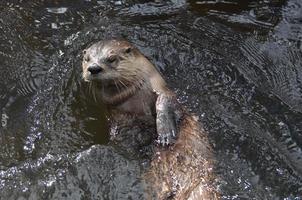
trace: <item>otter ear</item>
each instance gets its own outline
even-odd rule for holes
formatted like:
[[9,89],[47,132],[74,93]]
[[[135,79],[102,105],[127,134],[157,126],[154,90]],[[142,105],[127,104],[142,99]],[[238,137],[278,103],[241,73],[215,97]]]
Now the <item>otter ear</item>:
[[87,49],[85,49],[82,51],[82,55],[85,55],[87,51]]

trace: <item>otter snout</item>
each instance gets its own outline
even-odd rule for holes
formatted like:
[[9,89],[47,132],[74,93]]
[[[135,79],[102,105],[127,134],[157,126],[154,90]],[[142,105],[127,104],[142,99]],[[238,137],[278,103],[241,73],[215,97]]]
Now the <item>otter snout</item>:
[[103,71],[103,68],[97,64],[93,63],[95,64],[90,65],[87,69],[91,74],[97,74]]

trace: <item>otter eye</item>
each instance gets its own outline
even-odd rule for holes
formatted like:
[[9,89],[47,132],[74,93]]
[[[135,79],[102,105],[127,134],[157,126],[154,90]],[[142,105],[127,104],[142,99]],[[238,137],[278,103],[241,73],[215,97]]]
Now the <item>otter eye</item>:
[[107,58],[106,61],[107,62],[111,64],[112,63],[116,61],[118,59],[114,56]]
[[130,47],[126,49],[125,52],[126,53],[130,53],[132,51],[131,47]]

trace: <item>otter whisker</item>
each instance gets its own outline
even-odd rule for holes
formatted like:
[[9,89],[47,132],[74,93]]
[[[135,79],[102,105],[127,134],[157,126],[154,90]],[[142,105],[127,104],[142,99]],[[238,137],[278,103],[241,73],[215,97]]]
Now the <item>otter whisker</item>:
[[92,95],[92,96],[94,99],[95,100],[93,92],[94,89],[93,84],[94,83],[90,82],[88,84],[88,94]]
[[89,81],[88,88],[88,93],[91,94],[92,94],[92,84],[94,83],[90,82]]
[[115,86],[117,89],[118,93],[120,93],[120,89],[115,79],[114,81]]
[[123,81],[119,79],[118,78],[119,84],[120,82],[123,87],[124,85],[124,88],[128,88],[127,87]]
[[91,89],[92,93],[91,91],[94,101],[97,102],[96,93],[96,88],[92,86],[92,83],[91,85]]

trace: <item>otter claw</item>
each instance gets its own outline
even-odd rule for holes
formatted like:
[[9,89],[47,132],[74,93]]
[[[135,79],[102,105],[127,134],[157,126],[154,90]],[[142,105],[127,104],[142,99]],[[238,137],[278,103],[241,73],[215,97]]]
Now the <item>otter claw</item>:
[[171,133],[158,133],[158,136],[157,143],[163,146],[167,146],[175,143],[176,138],[175,135],[174,130],[171,135]]

